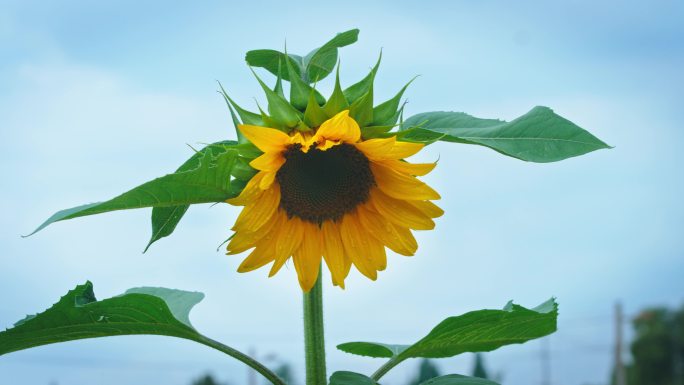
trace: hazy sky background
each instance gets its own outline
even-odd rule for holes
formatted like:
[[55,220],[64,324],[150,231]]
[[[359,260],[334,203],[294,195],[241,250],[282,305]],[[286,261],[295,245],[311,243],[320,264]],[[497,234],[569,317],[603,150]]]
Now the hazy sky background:
[[[684,4],[677,1],[549,1],[415,2],[388,1],[306,2],[169,2],[0,1],[0,171],[3,175],[0,224],[0,327],[8,327],[26,314],[45,309],[75,285],[91,279],[101,299],[136,286],[161,286],[205,292],[206,298],[190,315],[197,330],[242,350],[256,348],[259,355],[274,353],[295,366],[302,382],[303,356],[299,289],[292,266],[270,280],[264,270],[245,275],[234,272],[242,258],[226,256],[215,248],[226,238],[238,210],[225,205],[192,207],[175,233],[141,254],[149,236],[149,210],[120,212],[59,223],[30,238],[20,238],[58,209],[109,198],[135,185],[171,171],[192,154],[187,146],[235,137],[223,100],[214,92],[219,79],[238,102],[251,108],[263,96],[242,58],[248,49],[282,47],[286,38],[289,52],[305,53],[342,30],[359,27],[360,42],[341,51],[343,83],[351,84],[366,73],[383,47],[383,62],[376,85],[378,100],[385,100],[417,73],[422,75],[408,90],[407,114],[436,110],[464,111],[480,117],[513,119],[537,105],[547,105],[616,147],[552,165],[525,163],[480,147],[437,143],[419,157],[425,160],[440,159],[439,167],[425,179],[442,193],[445,212],[434,231],[417,234],[421,246],[414,259],[394,255],[376,283],[351,273],[346,292],[325,285],[329,371],[348,369],[370,374],[383,361],[346,355],[333,349],[339,343],[358,339],[410,344],[445,317],[481,308],[500,308],[510,299],[529,307],[557,295],[561,308],[559,332],[550,338],[553,385],[606,384],[612,362],[612,303],[622,300],[629,315],[649,305],[680,305],[684,299],[683,174]],[[184,384],[208,370],[232,384],[244,384],[246,370],[239,363],[195,343],[160,337],[125,337],[52,345],[0,357],[0,384],[47,385]],[[505,385],[526,385],[540,383],[540,341],[506,347],[486,356],[490,370],[501,373]],[[443,371],[470,372],[471,355],[438,361]],[[403,385],[417,362],[406,362],[386,377],[386,384]]]

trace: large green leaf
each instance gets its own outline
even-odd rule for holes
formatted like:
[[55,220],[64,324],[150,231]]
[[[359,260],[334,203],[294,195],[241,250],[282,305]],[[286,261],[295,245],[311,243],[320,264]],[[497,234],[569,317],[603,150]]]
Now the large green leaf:
[[303,63],[306,75],[304,80],[310,83],[321,80],[328,76],[334,68],[338,58],[338,48],[340,48],[355,43],[358,39],[359,29],[353,29],[338,34],[333,38],[322,46],[313,50],[303,58]]
[[358,373],[346,371],[339,371],[334,373],[330,378],[329,385],[377,385],[377,382],[366,376]]
[[460,375],[455,374],[446,375],[434,378],[421,383],[421,385],[499,385],[499,384],[490,380],[480,378],[476,377],[471,377]]
[[[299,56],[291,54],[286,55],[286,54],[279,51],[268,49],[261,49],[259,50],[252,50],[247,52],[245,59],[250,66],[263,68],[267,70],[272,74],[277,76],[279,63],[285,62],[286,57],[298,77],[305,71],[302,62],[302,58]],[[290,77],[286,70],[283,74],[283,79],[290,82]]]
[[43,345],[81,339],[123,335],[138,335],[142,334],[163,335],[194,340],[199,339],[199,335],[191,325],[189,319],[189,313],[193,306],[201,301],[204,297],[202,293],[160,288],[137,288],[129,290],[122,295],[99,301],[95,297],[92,284],[88,282],[70,291],[51,307],[42,313],[26,317],[15,324],[13,328],[0,332],[0,355]]
[[611,148],[607,144],[570,121],[554,113],[550,108],[537,106],[526,114],[510,122],[493,119],[482,119],[458,112],[429,112],[417,114],[405,120],[401,129],[414,128],[413,134],[405,136],[410,140],[415,136],[425,136],[424,131],[444,135],[439,139],[443,141],[482,145],[493,149],[505,155],[532,162],[553,162],[584,154],[600,149]]
[[[144,251],[146,251],[156,241],[173,233],[177,225],[189,208],[189,204],[166,207],[153,207],[151,216],[152,228],[152,235],[150,240]],[[182,172],[191,170],[199,167],[200,159],[207,153],[214,157],[228,150],[229,146],[237,144],[235,141],[221,141],[207,146],[197,152],[178,168],[176,172]],[[235,176],[235,170],[237,165],[234,165],[232,175]]]
[[556,329],[558,310],[556,302],[552,299],[533,309],[528,309],[509,302],[503,310],[480,310],[445,319],[423,338],[413,345],[393,345],[370,342],[354,342],[338,345],[338,349],[353,354],[379,358],[391,358],[378,377],[373,376],[376,380],[387,371],[408,358],[445,358],[468,352],[481,352],[490,351],[506,345],[521,343],[553,333]]
[[55,222],[85,216],[120,210],[150,207],[173,207],[191,204],[203,203],[222,202],[239,194],[245,184],[230,177],[240,151],[239,146],[226,146],[225,150],[214,157],[209,151],[200,155],[195,168],[166,175],[141,185],[108,201],[88,204],[59,211],[49,218],[35,230],[31,235]]
[[190,323],[189,314],[192,308],[205,297],[202,293],[163,288],[145,287],[130,289],[121,295],[97,301],[91,282],[86,282],[67,293],[55,304],[44,312],[26,317],[7,330],[0,332],[0,355],[44,345],[83,339],[128,335],[159,335],[187,339],[216,349],[241,361],[258,371],[274,384],[285,385],[280,378],[261,364],[235,349],[213,340],[197,332]]

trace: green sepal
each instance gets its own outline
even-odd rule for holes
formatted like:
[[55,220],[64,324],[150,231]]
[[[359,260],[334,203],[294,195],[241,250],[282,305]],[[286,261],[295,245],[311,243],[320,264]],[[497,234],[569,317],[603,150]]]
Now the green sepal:
[[241,144],[245,143],[249,143],[248,139],[247,139],[238,127],[242,124],[236,115],[236,114],[233,108],[230,103],[227,102],[226,104],[228,108],[231,115],[231,120],[232,120],[237,137],[237,142]]
[[353,29],[338,34],[322,46],[313,50],[303,58],[302,62],[305,69],[305,75],[302,79],[310,83],[322,80],[330,74],[334,68],[338,60],[338,48],[340,48],[355,43],[358,39],[359,29]]
[[283,126],[289,128],[296,127],[301,118],[304,116],[296,109],[283,97],[282,97],[272,90],[261,80],[252,68],[252,72],[258,81],[267,97],[269,116]]
[[373,125],[381,126],[386,125],[394,125],[398,120],[400,112],[399,104],[404,93],[407,88],[417,77],[417,76],[412,79],[392,98],[373,108]]
[[319,104],[317,100],[313,91],[316,91],[312,88],[312,92],[310,92],[307,105],[305,110],[304,117],[304,121],[308,126],[313,127],[319,127],[322,123],[328,119],[328,116],[324,110]]
[[362,127],[361,130],[362,137],[364,140],[378,138],[383,138],[398,135],[389,131],[396,126],[389,125],[387,126],[370,126]]
[[[304,69],[301,56],[290,54],[287,55],[277,50],[265,49],[261,49],[259,50],[252,50],[247,52],[245,59],[249,66],[263,68],[277,76],[279,63],[287,60],[292,66],[298,77],[301,77],[304,72]],[[283,73],[283,79],[287,81],[291,81],[290,77],[288,73]]]
[[370,86],[367,92],[363,96],[352,103],[349,109],[349,115],[358,123],[360,127],[364,127],[369,125],[373,122],[374,118],[373,99],[373,83],[371,82]]
[[278,70],[277,75],[276,84],[273,90],[274,92],[282,98],[285,99],[285,97],[282,82],[283,71],[282,70],[282,61],[279,61],[278,66]]
[[287,132],[289,131],[289,128],[287,127],[279,121],[276,120],[272,118],[264,111],[263,110],[257,102],[257,106],[259,111],[261,115],[261,118],[264,123],[264,127],[272,128]]
[[345,89],[343,92],[348,103],[352,103],[367,93],[371,86],[373,82],[379,68],[382,58],[382,50],[379,55],[378,59],[375,65],[371,70],[363,79]]
[[332,117],[341,111],[350,107],[343,93],[340,85],[339,70],[339,62],[337,67],[335,84],[333,92],[329,98],[327,102],[323,107],[323,110],[328,117]]
[[458,112],[430,112],[414,115],[403,122],[401,129],[413,129],[417,133],[426,133],[416,129],[416,127],[442,135],[439,140],[443,141],[479,145],[488,147],[502,154],[526,161],[544,163],[557,161],[585,154],[597,150],[611,147],[587,131],[568,120],[554,113],[550,108],[537,106],[524,115],[509,122],[496,119],[482,119]]
[[220,89],[219,93],[223,96],[227,104],[233,107],[244,124],[262,126],[264,125],[261,115],[244,109],[240,107],[237,103],[232,100],[227,93],[220,82],[218,82]]
[[290,103],[299,110],[304,111],[307,107],[309,99],[309,95],[313,93],[316,101],[319,106],[325,104],[325,98],[317,91],[307,83],[297,76],[293,76],[295,73],[293,68],[288,61],[287,68],[288,73],[290,76]]
[[128,191],[108,201],[88,204],[59,211],[50,217],[29,235],[32,235],[55,222],[113,211],[151,207],[171,207],[192,204],[222,202],[238,195],[241,191],[235,191],[235,185],[231,185],[231,173],[240,150],[236,147],[229,147],[223,152],[214,157],[208,152],[201,154],[196,168],[166,175],[143,184]]

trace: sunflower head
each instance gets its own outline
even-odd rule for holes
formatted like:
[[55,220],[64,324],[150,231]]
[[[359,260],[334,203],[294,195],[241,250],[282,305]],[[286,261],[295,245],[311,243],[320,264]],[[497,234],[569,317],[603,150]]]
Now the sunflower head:
[[[275,87],[269,87],[254,73],[268,100],[268,112],[252,113],[241,108],[221,89],[231,109],[241,141],[252,143],[261,153],[248,164],[257,171],[238,197],[228,200],[233,205],[244,206],[233,227],[234,234],[227,247],[229,255],[250,251],[237,271],[246,272],[271,264],[270,275],[275,275],[289,259],[293,261],[302,289],[308,292],[318,277],[320,264],[324,261],[331,273],[333,284],[344,287],[344,281],[352,266],[369,278],[375,280],[378,272],[387,268],[386,248],[405,256],[414,255],[418,246],[411,230],[428,230],[434,227],[433,219],[444,213],[432,201],[440,198],[438,193],[417,178],[428,173],[435,167],[435,163],[410,163],[404,160],[420,151],[424,144],[403,141],[400,134],[390,132],[400,118],[404,106],[399,103],[407,84],[393,98],[378,105],[373,106],[373,83],[381,59],[364,79],[343,90],[340,84],[338,65],[333,93],[326,100],[306,80],[304,69],[295,70],[288,56],[278,67]],[[285,98],[283,79],[290,82],[290,99]]]

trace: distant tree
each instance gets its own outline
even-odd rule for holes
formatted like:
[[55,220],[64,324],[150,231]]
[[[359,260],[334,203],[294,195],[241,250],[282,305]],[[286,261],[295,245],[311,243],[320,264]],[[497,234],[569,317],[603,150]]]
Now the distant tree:
[[440,376],[440,373],[437,367],[432,361],[427,359],[423,359],[420,363],[416,377],[407,384],[410,385],[418,385],[427,380]]
[[192,382],[192,385],[224,385],[215,380],[213,376],[209,374],[207,374],[197,379]]
[[290,385],[294,384],[293,368],[287,363],[283,363],[274,370],[274,373],[284,380],[284,382]]
[[633,321],[633,326],[635,333],[635,337],[630,347],[633,361],[627,368],[627,381],[629,385],[679,385],[684,384],[684,307],[676,311],[664,308],[655,308],[642,311]]
[[474,364],[472,372],[472,376],[481,378],[486,379],[490,379],[485,366],[484,363],[484,359],[482,354],[480,353],[476,353],[475,356]]

